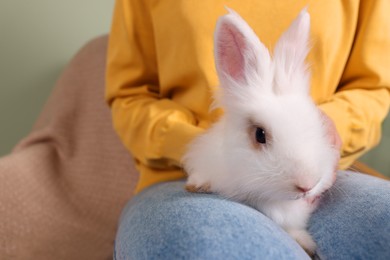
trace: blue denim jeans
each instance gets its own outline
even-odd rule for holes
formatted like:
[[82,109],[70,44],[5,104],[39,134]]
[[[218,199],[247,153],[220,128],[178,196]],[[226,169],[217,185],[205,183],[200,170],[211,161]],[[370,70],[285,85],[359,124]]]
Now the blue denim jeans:
[[[114,255],[115,259],[310,259],[297,243],[278,226],[262,214],[251,207],[225,199],[215,194],[197,194],[189,193],[184,190],[184,181],[163,183],[150,187],[132,199],[123,210],[117,234]],[[336,183],[323,197],[318,208],[310,219],[309,230],[318,245],[316,258],[325,259],[390,259],[390,182],[362,174],[349,172],[339,172]]]

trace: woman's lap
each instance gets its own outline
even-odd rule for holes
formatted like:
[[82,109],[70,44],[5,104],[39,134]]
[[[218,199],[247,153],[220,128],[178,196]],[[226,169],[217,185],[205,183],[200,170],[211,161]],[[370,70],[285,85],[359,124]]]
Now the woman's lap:
[[329,259],[390,259],[390,182],[366,175],[350,172],[341,172],[334,186],[326,194],[322,199],[318,208],[311,217],[309,224],[309,229],[317,243],[318,248],[317,253],[324,258]]
[[[211,194],[194,194],[184,191],[182,182],[169,182],[153,186],[136,196],[123,211],[117,235],[115,253],[117,259],[265,259],[303,259],[307,257],[302,249],[280,228],[256,210],[241,204],[226,200]],[[382,252],[389,256],[390,252],[383,251],[390,245],[390,182],[386,182],[358,174],[341,172],[335,186],[324,197],[318,209],[311,219],[309,229],[318,244],[319,255],[330,259],[341,258],[362,258],[373,257],[375,253]]]

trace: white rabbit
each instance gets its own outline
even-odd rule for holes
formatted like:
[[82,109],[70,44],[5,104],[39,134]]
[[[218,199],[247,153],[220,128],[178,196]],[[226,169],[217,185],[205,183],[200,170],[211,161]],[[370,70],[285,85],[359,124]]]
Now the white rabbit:
[[335,182],[335,168],[339,155],[337,149],[331,145],[325,124],[320,112],[309,96],[310,75],[305,60],[309,50],[308,44],[310,27],[310,17],[305,8],[276,43],[272,59],[267,48],[263,45],[249,26],[237,13],[229,9],[229,13],[218,19],[215,35],[215,54],[216,66],[220,82],[220,91],[215,98],[216,106],[224,108],[224,116],[190,144],[183,158],[183,166],[188,175],[187,190],[194,192],[214,192],[231,199],[242,202],[255,208],[270,218],[285,230],[309,253],[314,253],[316,245],[306,228],[307,222],[317,203],[317,198]]

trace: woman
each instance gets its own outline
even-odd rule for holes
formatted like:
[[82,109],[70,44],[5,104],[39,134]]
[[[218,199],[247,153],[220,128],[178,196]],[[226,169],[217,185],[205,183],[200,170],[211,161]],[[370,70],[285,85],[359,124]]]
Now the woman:
[[[260,213],[246,206],[223,199],[215,195],[191,194],[184,191],[182,180],[185,176],[179,164],[186,145],[219,117],[221,111],[209,112],[211,94],[219,85],[214,67],[213,35],[217,18],[225,13],[224,4],[237,11],[250,25],[265,44],[272,46],[302,8],[308,4],[312,22],[311,34],[313,45],[308,58],[312,74],[311,95],[320,109],[334,122],[337,131],[330,126],[330,135],[342,140],[340,169],[345,169],[380,140],[380,126],[388,111],[390,100],[390,66],[389,62],[390,50],[390,19],[385,12],[390,8],[388,1],[282,1],[228,1],[151,1],[117,0],[115,9],[108,54],[106,98],[112,109],[114,125],[124,144],[135,157],[140,176],[136,191],[138,195],[124,209],[116,241],[116,255],[117,259],[184,258],[218,259],[231,258],[302,258],[308,255],[285,233]],[[390,217],[390,194],[388,182],[359,174],[340,171],[335,185],[325,197],[309,223],[309,229],[318,245],[318,256],[329,258],[378,257],[389,256],[390,226],[386,220]]]

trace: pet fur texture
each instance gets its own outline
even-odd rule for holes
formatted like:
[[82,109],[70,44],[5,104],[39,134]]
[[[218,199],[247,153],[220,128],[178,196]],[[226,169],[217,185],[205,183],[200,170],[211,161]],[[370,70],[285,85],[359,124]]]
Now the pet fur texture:
[[[272,55],[249,26],[235,11],[228,9],[228,13],[218,19],[214,41],[216,67],[220,82],[220,89],[215,96],[215,107],[221,107],[225,114],[214,124],[190,144],[183,158],[183,166],[188,175],[187,190],[194,192],[215,192],[227,198],[252,206],[270,218],[285,230],[310,254],[315,253],[316,245],[306,228],[308,219],[318,203],[318,196],[331,187],[335,180],[334,166],[337,162],[339,154],[329,141],[327,130],[320,112],[309,95],[310,75],[305,59],[309,51],[310,16],[304,8],[277,42]],[[264,130],[266,143],[259,143],[255,136],[258,129]]]

